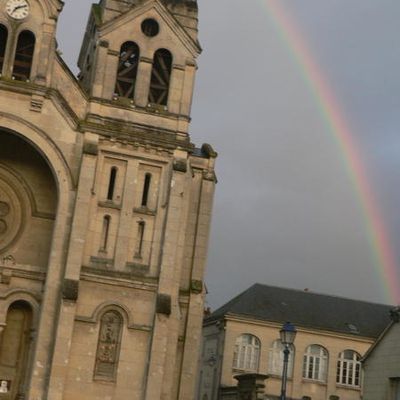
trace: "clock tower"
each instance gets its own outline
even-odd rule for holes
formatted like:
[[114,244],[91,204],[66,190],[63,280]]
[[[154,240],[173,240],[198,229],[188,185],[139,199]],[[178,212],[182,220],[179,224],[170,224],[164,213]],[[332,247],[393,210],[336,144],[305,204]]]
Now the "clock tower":
[[0,225],[0,395],[10,399],[49,400],[103,399],[186,400],[194,398],[205,292],[203,283],[215,181],[214,163],[217,155],[210,145],[196,146],[188,135],[197,59],[201,51],[197,36],[197,2],[193,0],[102,0],[92,6],[78,62],[80,73],[75,78],[59,55],[55,38],[56,23],[63,4],[60,0],[0,0]]

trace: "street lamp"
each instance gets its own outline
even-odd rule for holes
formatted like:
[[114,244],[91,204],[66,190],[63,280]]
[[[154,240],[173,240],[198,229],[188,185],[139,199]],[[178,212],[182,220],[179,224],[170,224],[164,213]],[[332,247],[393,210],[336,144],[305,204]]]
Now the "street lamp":
[[293,345],[297,331],[294,325],[287,321],[282,327],[280,331],[280,335],[281,341],[284,347],[283,354],[284,352],[284,360],[283,365],[282,380],[281,393],[280,400],[286,400],[286,388],[287,382],[288,364],[290,351],[290,347]]

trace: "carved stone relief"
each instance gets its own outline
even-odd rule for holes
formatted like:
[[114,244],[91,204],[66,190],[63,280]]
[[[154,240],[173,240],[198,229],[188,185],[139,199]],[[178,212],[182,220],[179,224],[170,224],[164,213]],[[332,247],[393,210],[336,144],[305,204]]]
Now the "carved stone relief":
[[24,212],[21,198],[22,197],[18,189],[14,186],[18,186],[18,182],[15,182],[16,185],[10,183],[11,179],[7,179],[8,177],[0,169],[0,253],[4,252],[12,243],[14,241],[21,231],[24,218],[23,217]]
[[118,363],[121,337],[123,320],[120,314],[115,311],[108,311],[102,316],[101,321],[96,358],[95,373],[94,372],[95,378],[101,379],[114,380],[116,374]]

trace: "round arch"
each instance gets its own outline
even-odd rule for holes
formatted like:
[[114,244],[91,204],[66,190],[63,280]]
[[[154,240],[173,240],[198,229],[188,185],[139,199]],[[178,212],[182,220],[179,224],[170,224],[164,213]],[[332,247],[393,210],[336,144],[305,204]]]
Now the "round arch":
[[11,289],[1,296],[2,301],[0,301],[0,327],[4,327],[6,323],[7,313],[11,305],[17,302],[23,302],[29,305],[32,311],[33,321],[32,327],[33,326],[37,327],[40,315],[40,306],[39,302],[40,298],[40,295],[24,289]]
[[67,193],[74,188],[75,184],[71,171],[61,151],[50,137],[43,131],[32,124],[14,115],[2,112],[0,112],[0,131],[2,130],[10,134],[18,136],[32,145],[42,156],[45,160],[53,174],[54,179],[57,186],[59,198],[59,203],[62,199],[62,194]]

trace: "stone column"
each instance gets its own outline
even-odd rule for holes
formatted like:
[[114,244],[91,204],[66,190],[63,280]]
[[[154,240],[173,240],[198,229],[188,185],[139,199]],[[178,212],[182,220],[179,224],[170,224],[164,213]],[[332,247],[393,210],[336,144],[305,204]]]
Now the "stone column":
[[268,375],[258,374],[241,374],[234,377],[238,382],[238,400],[265,400],[265,381],[268,377]]
[[195,78],[197,67],[194,62],[187,62],[185,70],[182,92],[180,109],[179,113],[182,115],[189,116],[191,111],[192,102],[194,89]]
[[168,105],[168,109],[171,113],[178,114],[180,111],[181,102],[183,90],[183,86],[185,73],[185,68],[186,67],[174,64],[172,68],[170,82],[169,94]]
[[148,104],[148,100],[152,68],[153,64],[153,60],[149,58],[141,56],[139,62],[136,81],[135,96],[135,104],[142,107],[146,107]]
[[[96,68],[93,74],[92,81],[90,84],[92,93],[90,94],[94,97],[111,99],[115,88],[109,84],[115,84],[117,65],[117,53],[109,50],[109,43],[104,40],[99,40],[97,49],[96,60],[93,64],[93,68]],[[105,85],[106,79],[109,85]]]
[[35,80],[35,83],[40,84],[46,84],[49,74],[48,74],[50,63],[52,63],[54,56],[55,45],[54,40],[54,35],[56,27],[54,23],[52,24],[44,23],[43,28],[42,39],[40,43],[40,47],[39,56],[37,60],[37,68]]

